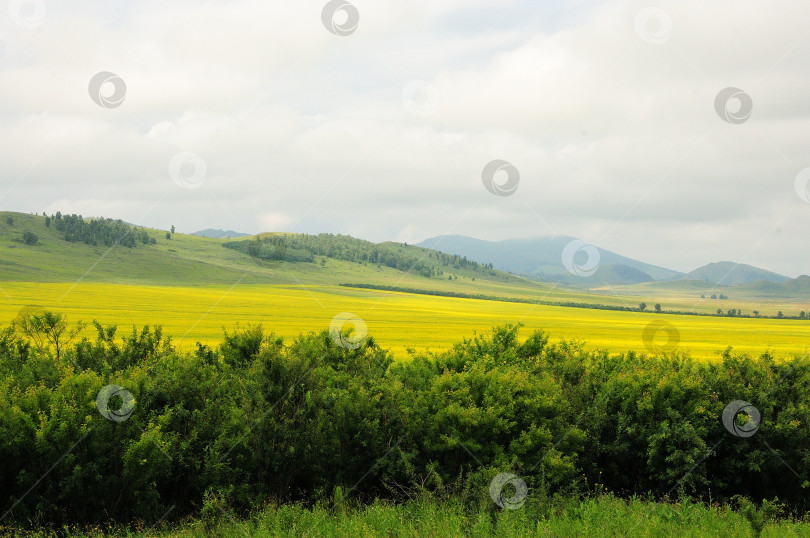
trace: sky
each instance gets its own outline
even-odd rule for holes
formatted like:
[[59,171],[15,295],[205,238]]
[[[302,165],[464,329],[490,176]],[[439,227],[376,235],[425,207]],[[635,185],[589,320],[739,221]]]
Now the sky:
[[348,234],[368,240],[413,242],[448,233],[492,240],[566,234],[629,257],[684,272],[720,259],[751,264],[794,277],[810,273],[810,24],[810,3],[734,1],[623,2],[475,0],[157,1],[10,0],[0,11],[0,210],[75,214],[120,218],[133,224],[188,233],[206,228]]

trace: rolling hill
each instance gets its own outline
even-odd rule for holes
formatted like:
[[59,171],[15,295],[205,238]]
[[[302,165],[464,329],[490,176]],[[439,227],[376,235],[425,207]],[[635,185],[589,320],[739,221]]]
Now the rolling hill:
[[[289,234],[261,234],[257,236],[223,239],[176,233],[166,238],[166,231],[144,228],[133,228],[139,235],[145,232],[149,245],[136,240],[131,248],[120,245],[88,244],[80,240],[68,241],[50,218],[50,225],[44,216],[0,211],[0,281],[57,282],[94,282],[155,285],[217,285],[238,282],[245,284],[314,284],[336,285],[347,282],[406,286],[423,289],[513,295],[563,295],[570,292],[476,264],[467,263],[458,258],[424,248],[396,243],[374,243],[346,236]],[[234,246],[243,242],[260,244],[271,254],[255,256]],[[26,231],[37,236],[36,244],[27,244],[22,240]],[[363,253],[373,253],[378,263],[358,258]],[[275,256],[280,250],[271,240],[282,240],[284,256]],[[413,268],[431,268],[431,276],[427,277]]]
[[708,282],[712,284],[728,286],[732,286],[760,281],[777,283],[789,281],[791,278],[776,273],[745,264],[739,264],[727,261],[724,261],[707,264],[681,277],[686,280],[694,280]]
[[741,285],[734,289],[746,292],[750,297],[775,298],[789,298],[791,299],[802,298],[806,300],[810,299],[810,276],[803,275],[796,278],[778,282],[766,281],[762,280]]

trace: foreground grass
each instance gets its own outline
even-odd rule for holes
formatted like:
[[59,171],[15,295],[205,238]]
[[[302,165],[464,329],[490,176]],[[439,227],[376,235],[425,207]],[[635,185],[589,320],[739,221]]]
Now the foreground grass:
[[[146,524],[130,529],[119,528],[59,529],[58,535],[97,537],[104,536],[149,537],[258,536],[296,537],[303,536],[421,536],[734,536],[758,536],[747,516],[726,507],[711,507],[686,501],[674,504],[653,503],[635,499],[628,501],[605,495],[583,501],[555,502],[553,506],[524,507],[518,510],[492,511],[489,507],[471,511],[463,509],[460,504],[417,501],[401,505],[376,503],[362,508],[329,510],[325,508],[308,509],[298,505],[287,505],[265,508],[248,519],[236,521],[214,507],[207,511],[209,517],[184,522],[179,524],[150,527]],[[765,523],[760,536],[810,536],[810,523],[780,520]],[[58,531],[18,532],[0,526],[0,534],[35,537],[56,535]]]

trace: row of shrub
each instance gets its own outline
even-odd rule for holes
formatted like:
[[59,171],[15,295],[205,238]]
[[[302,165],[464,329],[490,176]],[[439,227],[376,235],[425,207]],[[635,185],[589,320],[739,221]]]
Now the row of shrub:
[[[317,503],[341,490],[356,500],[413,498],[423,492],[452,489],[456,498],[497,508],[490,498],[489,484],[498,473],[511,472],[526,482],[530,497],[553,494],[582,495],[593,490],[722,501],[740,495],[757,500],[777,498],[802,514],[808,507],[810,369],[803,359],[750,358],[727,352],[714,363],[700,363],[683,356],[662,357],[587,351],[578,342],[551,343],[540,330],[520,340],[517,327],[507,326],[467,339],[442,353],[413,353],[409,360],[396,361],[369,336],[354,350],[323,330],[286,341],[255,326],[228,331],[217,348],[197,344],[196,352],[179,352],[159,329],[145,327],[119,338],[115,327],[96,325],[97,337],[67,344],[64,318],[51,314],[48,323],[15,324],[0,334],[0,524],[59,525],[67,523],[172,519],[213,507],[235,514],[269,502]],[[734,436],[721,420],[724,408],[735,399],[750,402],[761,412],[761,427],[750,437]],[[106,405],[121,412],[112,416],[99,401],[110,384],[124,388]]]

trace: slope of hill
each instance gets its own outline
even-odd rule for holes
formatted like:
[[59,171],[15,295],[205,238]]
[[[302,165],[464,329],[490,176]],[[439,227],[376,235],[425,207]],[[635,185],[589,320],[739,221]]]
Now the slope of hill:
[[732,286],[740,284],[746,284],[758,281],[773,282],[784,282],[790,280],[790,278],[776,273],[745,264],[739,264],[732,262],[725,261],[707,264],[681,277],[686,280],[697,280],[719,285]]
[[190,235],[201,237],[214,238],[233,238],[246,237],[250,235],[245,233],[237,232],[229,230],[211,229],[207,229],[191,233]]
[[464,256],[473,260],[492,263],[495,268],[547,281],[558,282],[574,285],[629,284],[655,280],[666,280],[680,277],[682,273],[638,261],[603,249],[599,249],[599,267],[592,276],[577,276],[568,271],[563,262],[563,251],[575,238],[567,236],[554,236],[531,239],[514,239],[495,242],[481,240],[464,236],[448,235],[427,239],[417,245]]
[[763,280],[740,285],[733,289],[745,292],[752,297],[762,297],[797,298],[810,299],[810,276],[803,275],[793,279],[779,282],[765,281]]
[[[268,237],[286,237],[292,253],[300,242],[313,242],[320,247],[330,244],[338,250],[334,252],[309,251],[306,260],[261,258],[233,248],[223,248],[226,243],[239,243],[247,239],[218,239],[175,233],[167,240],[165,231],[143,228],[137,230],[139,238],[145,232],[150,242],[136,241],[130,249],[120,245],[87,244],[82,240],[68,241],[52,222],[47,226],[45,216],[0,211],[0,281],[61,282],[102,282],[130,284],[177,285],[287,284],[292,285],[358,283],[399,285],[423,289],[453,290],[464,293],[484,293],[513,296],[566,296],[571,292],[484,267],[462,266],[450,256],[427,249],[395,243],[375,244],[345,236],[318,237],[295,234],[261,234],[246,242],[253,243]],[[437,271],[430,278],[397,264],[350,261],[351,256],[339,254],[372,250],[385,251],[387,260],[423,260]],[[36,244],[27,244],[22,240],[26,231],[37,236]]]

